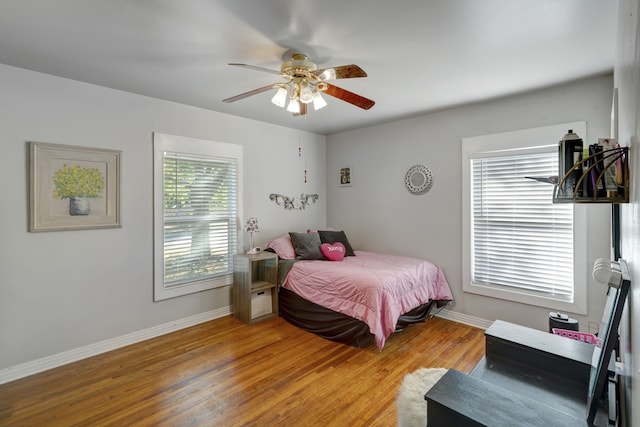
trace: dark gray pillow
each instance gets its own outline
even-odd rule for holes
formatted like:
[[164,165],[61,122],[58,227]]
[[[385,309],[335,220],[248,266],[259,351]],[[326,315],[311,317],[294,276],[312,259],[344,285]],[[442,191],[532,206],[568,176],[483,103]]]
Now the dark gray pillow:
[[345,247],[345,256],[356,256],[348,240],[344,231],[331,231],[319,230],[318,233],[320,236],[321,243],[327,243],[332,244],[338,242],[342,243]]
[[321,241],[318,233],[303,233],[291,232],[289,233],[296,255],[296,259],[305,260],[323,260],[325,259],[320,250]]

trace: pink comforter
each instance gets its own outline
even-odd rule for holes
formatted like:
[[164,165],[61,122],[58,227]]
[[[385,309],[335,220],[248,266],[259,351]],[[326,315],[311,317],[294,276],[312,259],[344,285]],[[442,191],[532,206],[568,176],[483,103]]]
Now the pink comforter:
[[414,258],[360,251],[356,251],[356,256],[345,257],[342,262],[318,261],[298,261],[292,267],[282,285],[309,301],[365,322],[375,337],[378,349],[382,349],[387,338],[394,332],[399,316],[420,305],[433,300],[453,300],[452,295],[444,274],[441,268],[427,261]]

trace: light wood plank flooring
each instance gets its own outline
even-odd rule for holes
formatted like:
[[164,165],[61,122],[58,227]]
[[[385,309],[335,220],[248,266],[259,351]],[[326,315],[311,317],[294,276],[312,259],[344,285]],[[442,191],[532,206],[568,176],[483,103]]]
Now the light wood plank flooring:
[[391,336],[381,353],[373,346],[360,349],[328,341],[298,329],[279,318],[248,326],[228,316],[54,369],[0,386],[0,426],[331,426],[395,426],[397,422],[395,402],[397,390],[404,375],[421,367],[444,367],[469,372],[484,354],[484,330],[435,317]]

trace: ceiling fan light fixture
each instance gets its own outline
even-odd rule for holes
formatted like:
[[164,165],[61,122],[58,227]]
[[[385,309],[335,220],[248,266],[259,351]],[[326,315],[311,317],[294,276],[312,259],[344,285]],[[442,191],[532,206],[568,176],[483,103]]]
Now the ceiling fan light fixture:
[[297,99],[293,98],[291,99],[290,100],[287,108],[287,112],[288,111],[295,114],[299,114],[300,112],[300,107],[298,103]]
[[325,107],[327,103],[324,99],[319,92],[316,91],[313,96],[313,100],[314,110],[318,110]]
[[279,87],[276,93],[271,100],[272,103],[277,106],[283,108],[285,107],[286,101],[288,94],[288,92],[286,88],[281,86],[282,87]]
[[274,83],[222,100],[226,103],[230,103],[271,90],[277,89],[270,102],[284,109],[288,97],[289,101],[286,110],[296,116],[302,116],[308,113],[308,104],[313,103],[315,111],[321,109],[328,105],[321,95],[322,91],[328,95],[368,111],[375,105],[374,101],[327,82],[325,80],[358,78],[368,76],[358,65],[352,64],[319,69],[305,54],[296,53],[291,55],[291,60],[283,63],[279,71],[262,67],[239,63],[230,63],[230,65],[252,69],[278,75],[287,81],[283,83]]
[[313,92],[311,85],[306,81],[300,82],[299,100],[303,103],[307,104],[313,101],[314,91]]

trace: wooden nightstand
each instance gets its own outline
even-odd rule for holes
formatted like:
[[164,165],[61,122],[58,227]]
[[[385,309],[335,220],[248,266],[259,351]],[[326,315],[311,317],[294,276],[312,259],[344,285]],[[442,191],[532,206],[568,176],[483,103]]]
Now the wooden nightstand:
[[233,304],[233,315],[243,322],[250,324],[277,316],[278,312],[278,294],[277,290],[278,270],[278,255],[267,252],[263,252],[254,255],[240,254],[234,256],[233,288],[232,292]]

